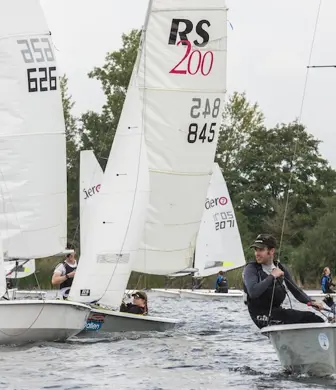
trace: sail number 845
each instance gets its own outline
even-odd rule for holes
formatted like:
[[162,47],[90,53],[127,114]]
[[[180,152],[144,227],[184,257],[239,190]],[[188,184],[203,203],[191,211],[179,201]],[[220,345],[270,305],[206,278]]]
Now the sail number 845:
[[[191,106],[190,113],[190,117],[197,120],[202,114],[205,120],[208,117],[213,118],[217,118],[219,114],[220,110],[220,104],[221,102],[220,98],[216,98],[211,104],[208,98],[204,101],[200,98],[193,98],[191,102],[196,103]],[[187,139],[188,143],[195,143],[199,139],[203,144],[206,140],[208,142],[213,142],[215,137],[215,130],[216,122],[210,123],[205,122],[204,125],[200,125],[200,127],[198,123],[190,123],[188,131]]]

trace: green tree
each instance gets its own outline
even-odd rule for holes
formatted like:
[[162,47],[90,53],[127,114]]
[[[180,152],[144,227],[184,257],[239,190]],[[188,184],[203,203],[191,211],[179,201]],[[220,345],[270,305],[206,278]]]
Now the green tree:
[[106,98],[106,102],[102,108],[102,113],[98,114],[90,111],[82,115],[81,120],[81,139],[83,148],[88,149],[93,149],[97,157],[103,168],[105,167],[117,127],[121,113],[129,82],[137,54],[140,40],[140,32],[136,30],[132,30],[129,34],[122,34],[122,49],[106,54],[105,63],[102,67],[96,67],[89,73],[89,77],[100,81]]
[[238,189],[237,187],[241,180],[240,162],[241,158],[241,151],[245,148],[249,141],[250,135],[253,131],[263,127],[264,117],[257,104],[251,104],[247,99],[245,94],[241,94],[234,92],[225,105],[223,116],[223,124],[220,130],[216,155],[216,160],[221,168],[229,189],[231,197],[235,200],[236,193]]
[[110,117],[104,113],[100,114],[92,111],[88,111],[83,114],[82,113],[79,127],[81,134],[81,150],[93,150],[96,157],[103,169],[105,168],[111,147],[116,129]]
[[329,266],[332,272],[336,273],[336,249],[335,245],[336,237],[336,211],[335,210],[326,213],[323,217],[321,217],[313,228],[305,232],[304,243],[293,253],[292,267],[297,273],[302,281],[310,283],[315,282],[317,279],[319,281],[324,267]]
[[79,155],[78,144],[79,136],[77,120],[72,114],[72,110],[75,104],[68,90],[68,80],[65,74],[60,79],[60,85],[63,107],[63,111],[65,123],[66,135],[67,163],[67,191],[68,213],[68,225],[67,229],[68,237],[68,241],[78,247],[79,243],[79,232],[77,231],[79,228],[79,198],[78,200],[79,192],[79,183],[78,179],[79,175]]
[[246,257],[250,257],[251,253],[249,247],[254,237],[255,233],[249,230],[249,221],[247,216],[241,211],[239,206],[240,198],[240,184],[242,179],[240,165],[242,151],[248,143],[250,137],[250,133],[263,126],[264,117],[257,104],[251,104],[244,93],[234,92],[229,98],[225,106],[223,116],[223,124],[220,130],[216,154],[216,160],[221,168],[222,172],[227,184],[234,207],[241,238],[245,252]]
[[[265,224],[270,222],[269,218],[278,218],[277,231],[281,220],[274,206],[276,201],[283,205],[289,191],[289,199],[291,203],[291,218],[295,217],[291,224],[297,229],[304,226],[313,226],[316,221],[311,211],[322,206],[324,197],[331,196],[334,192],[336,184],[336,173],[322,157],[319,152],[318,147],[320,142],[307,133],[304,126],[294,122],[289,124],[283,124],[271,129],[261,127],[251,132],[248,143],[240,153],[240,178],[237,185],[238,208],[249,218],[250,230],[262,231]],[[291,243],[297,246],[303,239],[303,234],[295,234]]]

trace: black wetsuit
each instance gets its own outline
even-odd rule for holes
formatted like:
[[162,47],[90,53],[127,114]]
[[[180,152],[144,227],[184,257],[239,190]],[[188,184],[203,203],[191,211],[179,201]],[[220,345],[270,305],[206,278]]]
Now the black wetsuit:
[[145,314],[145,308],[143,308],[131,303],[126,304],[123,302],[120,307],[120,312],[125,312],[135,314]]
[[[303,311],[291,309],[284,309],[281,306],[286,297],[286,290],[283,284],[285,282],[288,289],[299,302],[306,304],[311,301],[310,297],[299,288],[293,280],[287,269],[280,263],[279,268],[284,272],[284,276],[275,280],[273,276],[264,272],[261,265],[254,261],[247,264],[243,273],[244,291],[247,295],[247,304],[250,316],[256,325],[260,328],[268,325],[281,324],[306,323],[324,322],[323,318],[309,311]],[[270,319],[269,320],[270,307],[272,301],[272,307]]]

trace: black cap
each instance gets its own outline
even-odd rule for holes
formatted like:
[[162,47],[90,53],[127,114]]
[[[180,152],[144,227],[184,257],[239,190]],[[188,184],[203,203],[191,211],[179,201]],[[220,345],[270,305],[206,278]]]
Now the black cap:
[[147,294],[143,291],[138,291],[134,293],[133,292],[132,296],[135,297],[143,299],[146,301],[147,301]]
[[252,245],[251,244],[250,248],[266,248],[266,247],[271,249],[276,247],[276,240],[272,235],[268,234],[259,234]]

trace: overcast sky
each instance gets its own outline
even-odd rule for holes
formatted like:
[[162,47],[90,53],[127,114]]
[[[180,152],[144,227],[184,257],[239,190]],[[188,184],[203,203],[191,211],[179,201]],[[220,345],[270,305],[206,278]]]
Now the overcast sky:
[[[248,99],[252,102],[257,101],[266,117],[266,124],[272,126],[279,122],[290,122],[299,116],[306,70],[318,7],[320,0],[226,0],[229,8],[228,18],[234,29],[228,28],[228,67],[227,76],[229,93],[246,91]],[[89,109],[99,111],[105,100],[98,81],[88,80],[87,73],[95,66],[102,66],[106,52],[117,50],[121,44],[121,35],[128,32],[133,28],[141,28],[144,21],[148,0],[41,0],[57,51],[57,59],[62,73],[66,73],[69,79],[69,87],[76,104],[74,113],[78,114]],[[321,152],[336,169],[336,68],[310,70],[302,119],[309,131],[322,141]],[[336,0],[322,0],[322,4],[311,64],[336,64]]]

